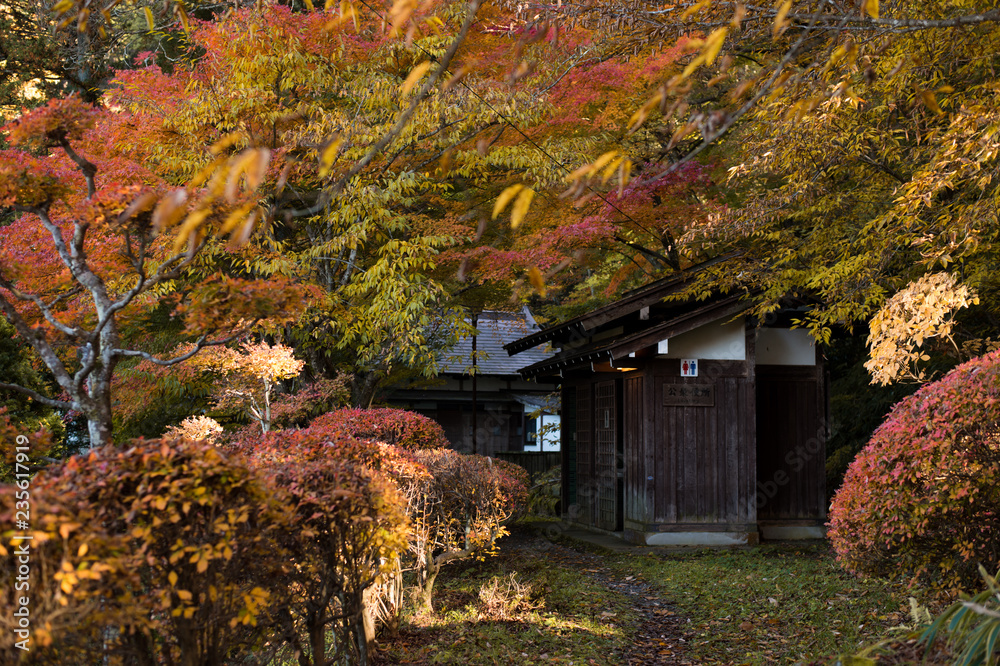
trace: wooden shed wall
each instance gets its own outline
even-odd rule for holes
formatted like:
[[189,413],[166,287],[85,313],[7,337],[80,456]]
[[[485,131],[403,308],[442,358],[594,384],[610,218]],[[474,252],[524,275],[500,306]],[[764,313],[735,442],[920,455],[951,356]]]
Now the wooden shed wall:
[[762,521],[783,520],[823,520],[826,516],[825,465],[825,396],[822,366],[758,366],[757,371],[758,517]]

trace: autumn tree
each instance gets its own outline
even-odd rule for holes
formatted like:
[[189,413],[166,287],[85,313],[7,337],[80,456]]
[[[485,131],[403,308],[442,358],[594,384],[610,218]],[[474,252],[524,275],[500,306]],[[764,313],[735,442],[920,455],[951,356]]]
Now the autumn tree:
[[[211,189],[171,187],[146,170],[109,152],[105,134],[117,119],[74,98],[52,102],[3,128],[13,148],[4,152],[0,161],[0,202],[22,215],[6,228],[0,247],[0,309],[25,343],[30,344],[51,372],[63,395],[55,399],[25,386],[3,382],[0,388],[22,392],[40,403],[60,409],[76,409],[87,417],[91,445],[98,446],[112,441],[111,383],[117,366],[123,359],[138,358],[162,365],[178,364],[206,347],[224,343],[241,320],[251,324],[279,312],[294,313],[304,304],[305,292],[289,280],[274,279],[266,284],[215,275],[200,281],[178,283],[204,246],[206,236],[233,218],[233,207]],[[175,302],[174,312],[194,341],[190,350],[178,356],[162,358],[129,343],[137,316],[165,299]],[[162,232],[180,222],[182,235],[172,238]],[[245,176],[251,193],[257,183],[252,173]],[[182,233],[196,224],[203,230],[200,234]]]
[[[235,409],[246,412],[259,423],[263,434],[270,430],[272,421],[272,406],[281,382],[298,376],[304,365],[303,361],[295,358],[291,348],[281,344],[271,345],[264,341],[253,343],[246,340],[236,348],[220,346],[207,350],[192,360],[193,366],[214,374],[218,380],[213,387],[216,409]],[[182,347],[178,355],[185,353]]]

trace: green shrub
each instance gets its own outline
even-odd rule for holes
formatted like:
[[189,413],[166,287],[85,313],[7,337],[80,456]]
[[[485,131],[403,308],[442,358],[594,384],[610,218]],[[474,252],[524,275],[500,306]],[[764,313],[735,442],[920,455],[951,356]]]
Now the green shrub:
[[947,630],[950,647],[957,656],[953,663],[957,666],[977,666],[981,664],[988,666],[997,663],[997,655],[1000,651],[1000,586],[995,578],[989,575],[985,569],[979,568],[987,589],[970,598],[965,595],[937,618],[921,635],[921,641],[931,644],[942,630]]
[[993,352],[957,367],[940,380],[926,386],[897,405],[848,469],[845,479],[832,504],[829,535],[842,563],[855,572],[886,576],[906,576],[914,583],[947,588],[976,585],[979,563],[994,571],[1000,564],[1000,439],[997,427],[1000,416],[1000,352]]

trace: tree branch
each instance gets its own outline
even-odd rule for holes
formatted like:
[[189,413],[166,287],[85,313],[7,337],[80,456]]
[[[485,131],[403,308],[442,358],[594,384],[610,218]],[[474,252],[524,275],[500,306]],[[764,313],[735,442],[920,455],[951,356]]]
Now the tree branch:
[[96,190],[95,176],[97,172],[97,167],[91,162],[79,154],[74,150],[64,135],[60,140],[59,145],[79,168],[83,174],[87,184],[88,194],[88,199],[94,198]]
[[459,48],[464,42],[477,14],[481,0],[471,0],[466,18],[460,30],[434,72],[417,93],[407,109],[401,114],[396,123],[379,141],[372,145],[364,157],[353,165],[331,188],[335,192],[340,192],[348,182],[363,169],[397,137],[407,125],[418,107],[427,98],[441,76],[450,66],[453,59]]
[[0,390],[11,390],[21,393],[42,404],[59,409],[64,409],[69,410],[74,408],[73,404],[69,402],[48,398],[31,389],[15,384],[11,384],[0,382]]
[[[58,330],[68,336],[76,338],[82,338],[86,333],[81,329],[77,327],[71,327],[59,321],[40,297],[22,292],[15,287],[12,283],[0,274],[0,286],[8,291],[19,300],[32,303],[40,310],[46,321],[47,321]],[[53,301],[53,305],[63,298],[65,294]]]
[[189,359],[205,348],[224,345],[247,334],[260,320],[256,319],[233,335],[222,339],[207,341],[207,335],[202,335],[196,342],[192,349],[179,356],[168,359],[162,359],[154,356],[148,352],[137,350],[113,349],[111,353],[112,356],[131,358],[141,358],[161,366],[170,366],[180,363]]

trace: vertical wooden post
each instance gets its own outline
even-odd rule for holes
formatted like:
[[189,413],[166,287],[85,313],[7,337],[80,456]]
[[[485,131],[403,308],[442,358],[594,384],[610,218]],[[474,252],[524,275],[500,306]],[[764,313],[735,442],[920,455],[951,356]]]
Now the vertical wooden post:
[[[478,454],[478,444],[477,440],[478,428],[477,381],[478,374],[477,369],[477,338],[478,332],[474,330],[472,338],[472,442],[472,454]],[[478,322],[478,312],[473,312],[471,318],[472,327],[476,329]]]

